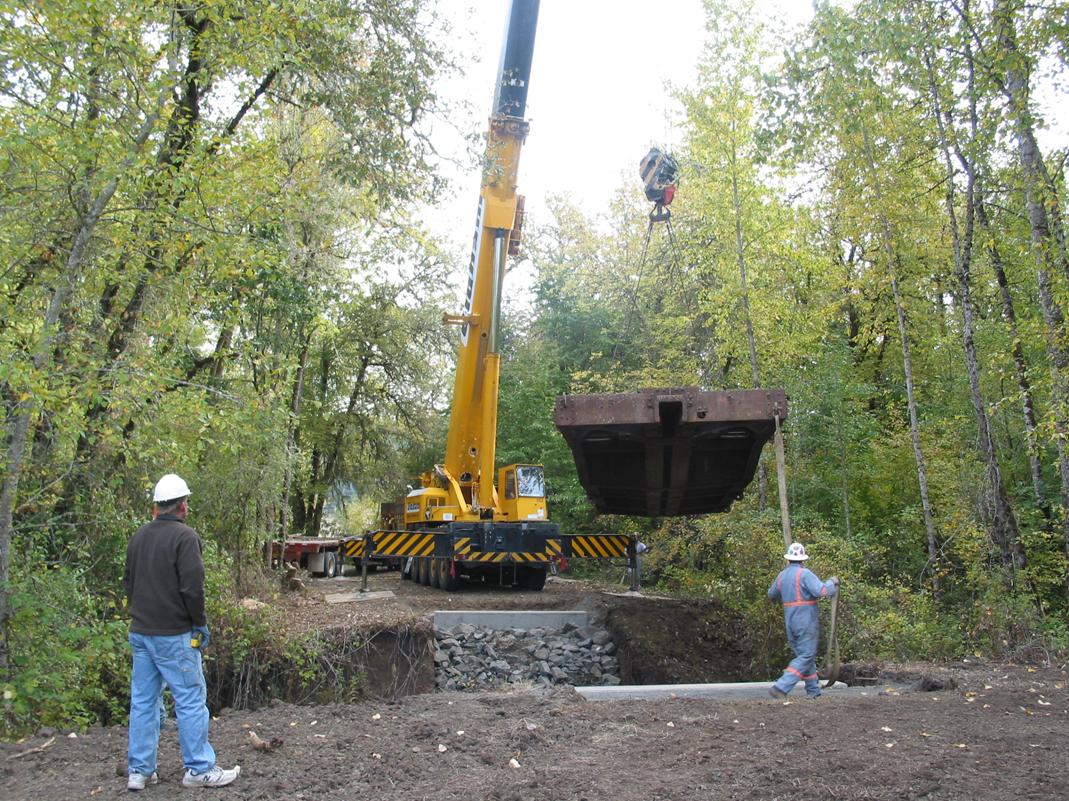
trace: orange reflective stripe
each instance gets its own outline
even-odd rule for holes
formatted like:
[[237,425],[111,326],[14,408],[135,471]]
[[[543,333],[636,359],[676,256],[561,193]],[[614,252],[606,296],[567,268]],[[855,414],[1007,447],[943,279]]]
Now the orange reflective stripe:
[[787,602],[783,603],[783,607],[789,607],[811,605],[816,605],[818,601],[814,600],[798,600],[800,601]]
[[798,670],[788,665],[787,670],[800,678],[805,678],[802,673]]
[[828,595],[828,590],[827,586],[823,586],[820,595],[820,597],[827,597]]
[[803,597],[801,590],[801,579],[804,568],[799,567],[796,573],[795,580],[795,597],[796,601],[801,601]]

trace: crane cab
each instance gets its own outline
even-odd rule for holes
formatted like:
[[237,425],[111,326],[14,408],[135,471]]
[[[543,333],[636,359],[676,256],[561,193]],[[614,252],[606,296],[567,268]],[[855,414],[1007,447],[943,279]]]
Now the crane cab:
[[513,521],[546,520],[547,516],[546,491],[544,469],[541,465],[514,464],[499,469],[498,492],[498,506],[502,520]]
[[424,486],[410,491],[404,500],[403,527],[409,530],[455,522],[484,520],[507,521],[511,522],[544,521],[548,518],[544,469],[541,465],[513,464],[499,469],[494,507],[472,508],[458,485],[449,479],[448,474],[441,470],[423,475]]

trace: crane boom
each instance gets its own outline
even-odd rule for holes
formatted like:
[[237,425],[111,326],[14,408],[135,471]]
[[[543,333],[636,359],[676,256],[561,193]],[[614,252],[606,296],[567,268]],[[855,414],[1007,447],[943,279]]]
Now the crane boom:
[[468,276],[465,313],[446,316],[446,322],[460,324],[460,340],[444,462],[421,474],[421,487],[410,492],[405,501],[404,522],[406,530],[433,528],[454,534],[476,532],[467,524],[487,522],[489,528],[478,528],[481,544],[500,551],[508,545],[508,553],[537,553],[544,565],[546,541],[558,535],[558,529],[547,521],[543,468],[535,465],[508,465],[495,472],[500,358],[500,314],[507,258],[518,246],[524,201],[516,194],[520,153],[530,127],[524,119],[540,0],[512,0],[494,92]]
[[488,136],[472,251],[469,263],[466,314],[451,318],[462,326],[444,465],[446,474],[457,483],[465,501],[473,512],[497,507],[494,489],[498,398],[501,297],[510,240],[519,237],[517,176],[521,149],[530,127],[524,118],[540,0],[513,0],[501,57]]

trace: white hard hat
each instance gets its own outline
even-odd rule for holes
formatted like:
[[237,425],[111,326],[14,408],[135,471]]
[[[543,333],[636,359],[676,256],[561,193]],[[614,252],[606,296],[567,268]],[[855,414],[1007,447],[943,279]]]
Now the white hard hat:
[[806,561],[809,557],[803,544],[799,542],[791,543],[783,558],[789,561]]
[[153,503],[162,503],[177,500],[185,497],[191,494],[188,486],[182,478],[175,474],[166,474],[159,480],[155,486],[153,497]]

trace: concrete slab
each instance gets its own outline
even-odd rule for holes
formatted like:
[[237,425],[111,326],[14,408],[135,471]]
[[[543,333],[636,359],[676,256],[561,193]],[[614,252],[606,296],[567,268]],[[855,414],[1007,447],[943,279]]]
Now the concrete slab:
[[[587,700],[594,701],[623,700],[646,700],[677,697],[727,700],[761,698],[773,701],[768,692],[772,681],[760,682],[746,682],[699,684],[609,686],[590,686],[576,687],[575,691]],[[834,686],[824,691],[828,697],[878,695],[882,687],[848,687],[845,683],[836,682]],[[787,696],[790,701],[805,700],[804,688],[799,685]]]
[[358,592],[330,594],[324,596],[324,600],[328,603],[332,604],[356,602],[389,598],[395,597],[393,591],[370,591],[364,593]]
[[512,628],[527,629],[538,628],[561,629],[568,623],[581,627],[587,624],[588,616],[586,611],[548,611],[514,610],[495,611],[481,610],[447,610],[434,612],[434,628],[441,630],[451,629],[462,624],[466,624],[493,629],[507,629]]

